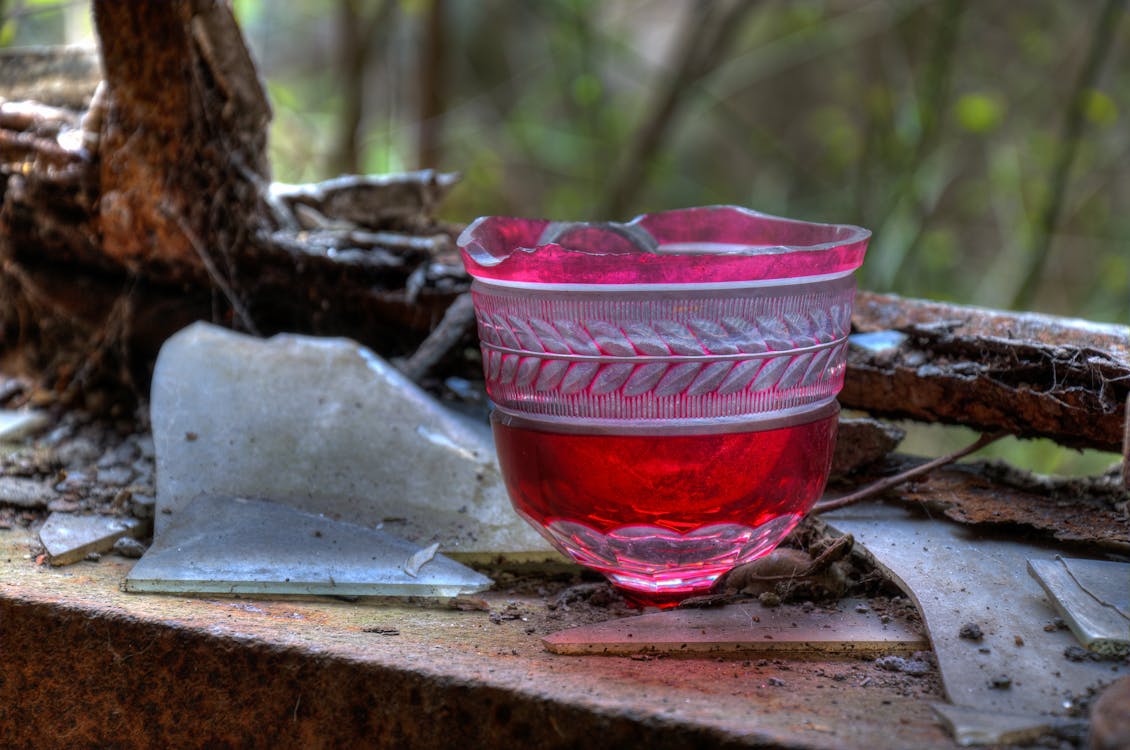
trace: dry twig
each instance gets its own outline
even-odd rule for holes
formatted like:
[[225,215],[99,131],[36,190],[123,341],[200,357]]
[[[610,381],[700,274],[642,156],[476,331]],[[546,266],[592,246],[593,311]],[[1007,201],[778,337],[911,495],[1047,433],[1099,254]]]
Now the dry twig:
[[817,502],[812,509],[813,514],[833,510],[853,504],[872,497],[886,490],[928,473],[940,467],[947,465],[975,452],[1005,436],[1005,431],[992,434],[983,434],[973,443],[961,449],[905,471],[879,480],[856,491],[840,497]]

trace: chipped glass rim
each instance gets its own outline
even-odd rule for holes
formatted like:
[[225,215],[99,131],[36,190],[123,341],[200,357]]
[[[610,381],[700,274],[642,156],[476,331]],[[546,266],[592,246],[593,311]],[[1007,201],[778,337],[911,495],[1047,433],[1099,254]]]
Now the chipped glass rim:
[[721,205],[682,209],[641,215],[628,222],[566,222],[498,216],[479,217],[463,231],[457,240],[467,271],[474,278],[494,285],[535,289],[591,289],[595,287],[644,290],[696,286],[719,288],[809,283],[838,278],[850,274],[862,264],[871,232],[855,225],[817,223],[779,217],[736,206]]

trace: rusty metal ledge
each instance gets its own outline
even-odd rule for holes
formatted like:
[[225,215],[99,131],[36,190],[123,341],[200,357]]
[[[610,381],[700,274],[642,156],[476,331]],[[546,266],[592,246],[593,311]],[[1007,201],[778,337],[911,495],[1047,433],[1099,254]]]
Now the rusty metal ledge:
[[[622,657],[570,657],[550,655],[520,619],[493,623],[487,614],[399,604],[366,605],[332,601],[214,599],[122,594],[117,585],[131,563],[115,557],[59,569],[34,564],[25,532],[0,532],[0,745],[7,747],[272,747],[462,747],[736,747],[819,748],[954,747],[921,698],[882,684],[882,674],[867,662],[751,662],[742,657],[638,661]],[[540,599],[518,600],[518,608],[545,608]]]

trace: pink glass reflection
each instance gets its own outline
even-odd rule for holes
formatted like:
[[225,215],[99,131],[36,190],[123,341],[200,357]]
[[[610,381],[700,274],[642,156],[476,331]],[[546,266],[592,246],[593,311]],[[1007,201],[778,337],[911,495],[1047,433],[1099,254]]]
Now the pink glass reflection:
[[567,556],[604,574],[636,599],[665,606],[711,586],[721,573],[769,552],[805,514],[822,491],[830,465],[855,285],[851,274],[862,261],[870,233],[854,226],[805,223],[722,205],[646,215],[626,224],[585,224],[485,216],[470,226],[459,239],[473,292],[488,392],[497,407],[492,418],[501,467],[515,508]]
[[[626,224],[562,224],[548,221],[502,217],[483,217],[474,222],[458,240],[466,267],[474,278],[517,282],[603,284],[668,283],[680,284],[798,278],[850,272],[861,266],[870,233],[856,226],[810,223],[776,217],[737,207],[722,206],[685,209],[641,216]],[[640,236],[654,240],[653,246],[635,240]],[[568,230],[562,233],[548,232],[556,226]]]

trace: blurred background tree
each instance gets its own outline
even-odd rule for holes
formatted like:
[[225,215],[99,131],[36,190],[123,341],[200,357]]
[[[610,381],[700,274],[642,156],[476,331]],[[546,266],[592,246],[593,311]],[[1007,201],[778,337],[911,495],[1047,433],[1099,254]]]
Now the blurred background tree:
[[[1125,0],[763,0],[296,0],[286,3],[234,0],[275,106],[271,151],[277,180],[311,181],[343,172],[382,172],[431,167],[462,172],[464,182],[444,205],[445,218],[462,222],[484,213],[583,219],[627,218],[637,213],[698,204],[734,203],[802,219],[858,223],[875,231],[872,247],[859,279],[865,289],[1003,308],[1026,309],[1121,323],[1130,321],[1130,65],[1130,27]],[[89,35],[86,2],[0,0],[0,44],[75,42]]]
[[446,205],[447,217],[462,221],[485,213],[614,219],[670,207],[725,202],[807,219],[860,223],[876,233],[860,282],[870,289],[1006,308],[1023,308],[1110,321],[1130,320],[1130,134],[1124,111],[1130,99],[1130,29],[1123,0],[1011,2],[1007,0],[802,0],[770,2],[688,2],[681,0],[308,0],[284,4],[237,0],[238,11],[267,78],[277,110],[273,146],[278,179],[307,181],[344,170],[379,171],[432,167],[463,172],[464,182]]

